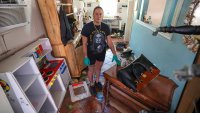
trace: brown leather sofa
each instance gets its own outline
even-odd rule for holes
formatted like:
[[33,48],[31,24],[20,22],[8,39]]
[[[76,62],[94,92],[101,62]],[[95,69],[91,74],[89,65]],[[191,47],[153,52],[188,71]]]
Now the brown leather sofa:
[[137,92],[135,92],[127,87],[116,78],[116,74],[117,66],[114,66],[105,72],[104,71],[104,76],[106,81],[105,83],[103,93],[104,91],[104,99],[103,106],[102,106],[104,110],[108,107],[106,106],[111,106],[113,107],[122,113],[138,113],[143,110],[147,111],[151,111],[160,113],[164,113],[168,111],[169,111],[174,91],[177,86],[173,81],[161,75],[159,75],[154,79],[145,87],[141,90]]

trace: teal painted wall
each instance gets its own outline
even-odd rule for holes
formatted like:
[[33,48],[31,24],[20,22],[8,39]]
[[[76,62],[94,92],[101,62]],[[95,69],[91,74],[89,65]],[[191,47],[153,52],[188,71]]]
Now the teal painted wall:
[[[130,46],[137,57],[141,54],[143,54],[161,70],[161,74],[162,74],[172,79],[176,82],[179,87],[175,90],[173,97],[170,113],[172,113],[175,111],[180,98],[185,84],[185,81],[180,81],[175,78],[173,74],[174,70],[182,68],[186,65],[191,65],[193,62],[195,55],[195,54],[188,50],[184,44],[183,43],[182,39],[183,35],[179,34],[174,34],[171,40],[169,40],[159,35],[155,36],[152,36],[152,31],[149,29],[139,24],[135,21],[134,22],[132,28],[132,30],[130,42]],[[191,1],[192,0],[185,0],[179,16],[178,21],[176,26],[184,25],[183,22],[186,12]]]

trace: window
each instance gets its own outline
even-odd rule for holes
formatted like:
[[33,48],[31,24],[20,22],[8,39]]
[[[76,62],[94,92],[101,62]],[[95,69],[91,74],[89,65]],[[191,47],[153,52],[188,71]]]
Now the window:
[[[162,26],[175,26],[181,9],[183,4],[184,0],[138,0],[137,5],[138,5],[138,9],[137,18],[136,22],[148,28],[153,31],[156,31],[156,28]],[[171,33],[157,33],[164,37],[170,40],[173,34]],[[155,6],[155,2],[160,6]],[[157,9],[158,8],[160,9]],[[160,15],[157,15],[158,14]]]
[[117,0],[101,0],[100,2],[100,6],[103,8],[104,12],[104,17],[112,17],[116,16],[117,12]]
[[17,0],[0,0],[0,4],[16,4],[17,2]]
[[[150,0],[149,3],[147,11],[145,16],[147,17],[146,19],[150,18],[152,19],[148,21],[150,21],[152,22],[150,23],[156,26],[160,26],[164,12],[165,8],[166,0]],[[155,5],[155,4],[159,4],[160,5]]]
[[27,23],[26,12],[26,6],[28,5],[24,4],[20,4],[23,2],[16,2],[13,0],[7,1],[9,0],[1,0],[0,3],[0,34],[1,34],[8,31],[9,30],[10,30],[17,27],[25,26],[28,22]]

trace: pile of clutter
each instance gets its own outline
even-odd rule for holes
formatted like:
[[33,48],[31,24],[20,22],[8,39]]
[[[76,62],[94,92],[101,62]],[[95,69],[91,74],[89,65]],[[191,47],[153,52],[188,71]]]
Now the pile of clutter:
[[[99,82],[97,83],[95,82],[93,86],[90,86],[90,82],[87,76],[87,74],[86,70],[84,70],[81,75],[80,78],[76,78],[72,79],[71,84],[69,87],[71,99],[73,103],[74,102],[80,100],[81,100],[90,96],[96,96],[97,100],[100,102],[104,101],[103,100],[103,91],[102,93],[104,82],[105,84],[105,78],[104,80],[103,74],[100,74],[99,78]],[[94,80],[95,78],[97,76],[94,76]]]

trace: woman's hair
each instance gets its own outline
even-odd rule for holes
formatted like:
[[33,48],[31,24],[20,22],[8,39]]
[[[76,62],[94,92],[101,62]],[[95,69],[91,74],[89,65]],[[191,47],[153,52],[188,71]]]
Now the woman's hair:
[[98,6],[96,6],[93,11],[93,15],[96,9],[101,9],[103,11],[102,7]]

